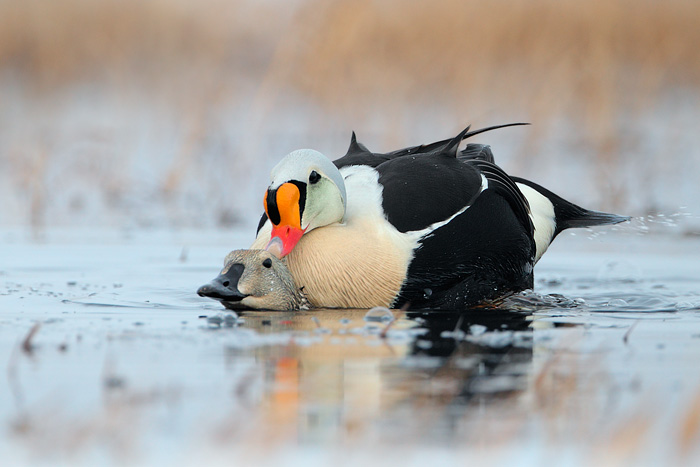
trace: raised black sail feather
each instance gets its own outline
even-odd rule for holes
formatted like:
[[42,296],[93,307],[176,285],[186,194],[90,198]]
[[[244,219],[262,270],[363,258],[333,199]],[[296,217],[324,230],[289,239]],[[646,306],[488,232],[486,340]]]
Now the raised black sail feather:
[[[391,159],[412,155],[423,155],[439,153],[443,153],[449,147],[448,153],[455,149],[454,146],[473,136],[497,129],[515,126],[529,125],[529,123],[519,122],[492,126],[470,131],[471,126],[467,126],[460,134],[453,138],[446,139],[428,144],[408,147],[386,153],[376,153],[369,150],[364,144],[360,143],[357,139],[356,132],[352,132],[349,148],[344,156],[334,161],[335,165],[340,168],[352,165],[366,165],[371,167],[375,167]],[[454,156],[459,157],[459,155],[455,152]]]

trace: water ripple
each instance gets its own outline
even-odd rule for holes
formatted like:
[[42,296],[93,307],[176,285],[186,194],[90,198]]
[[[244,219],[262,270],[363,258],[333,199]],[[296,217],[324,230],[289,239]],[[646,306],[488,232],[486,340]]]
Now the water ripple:
[[608,292],[604,294],[595,294],[582,297],[572,298],[559,294],[551,294],[543,295],[529,290],[506,298],[497,308],[531,313],[540,312],[623,312],[650,313],[689,312],[700,311],[700,300],[695,297],[680,297],[676,295],[653,292]]

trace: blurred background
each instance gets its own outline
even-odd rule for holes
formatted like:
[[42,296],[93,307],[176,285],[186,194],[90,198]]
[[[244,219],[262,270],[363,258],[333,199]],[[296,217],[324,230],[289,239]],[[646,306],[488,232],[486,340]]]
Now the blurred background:
[[450,137],[469,124],[478,127],[517,121],[533,124],[479,135],[475,141],[492,145],[497,162],[509,173],[529,178],[586,207],[636,215],[686,216],[679,233],[696,233],[700,202],[700,5],[697,1],[591,0],[435,1],[207,0],[0,0],[0,227],[27,228],[35,232],[51,227],[176,228],[250,228],[252,238],[271,168],[286,152],[311,146],[333,158],[344,155],[352,129],[372,150],[385,151]]

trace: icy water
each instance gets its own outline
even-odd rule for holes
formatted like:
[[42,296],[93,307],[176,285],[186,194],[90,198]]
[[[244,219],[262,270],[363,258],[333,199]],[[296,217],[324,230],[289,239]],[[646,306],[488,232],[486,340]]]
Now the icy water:
[[332,465],[501,463],[531,465],[696,464],[700,456],[700,238],[665,234],[640,234],[639,230],[622,228],[599,236],[585,231],[559,237],[536,268],[536,290],[507,299],[499,308],[455,313],[394,313],[367,316],[367,310],[321,310],[306,312],[251,312],[233,316],[214,302],[195,296],[195,289],[215,276],[227,251],[248,245],[249,235],[239,232],[164,232],[50,231],[37,240],[19,231],[0,231],[0,450],[4,465],[35,463],[50,465],[244,465],[275,464]]

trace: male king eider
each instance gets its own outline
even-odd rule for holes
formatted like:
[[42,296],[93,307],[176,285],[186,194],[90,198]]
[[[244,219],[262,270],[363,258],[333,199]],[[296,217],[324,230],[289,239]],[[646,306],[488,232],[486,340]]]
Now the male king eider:
[[530,181],[510,177],[495,164],[489,146],[469,144],[463,152],[458,150],[461,140],[498,126],[470,132],[468,128],[452,139],[383,154],[373,153],[357,142],[354,133],[347,155],[333,162],[317,151],[305,149],[292,152],[274,167],[264,201],[265,212],[252,248],[265,248],[286,259],[287,267],[314,307],[361,308],[376,306],[400,307],[407,305],[412,309],[462,309],[486,300],[533,287],[533,267],[556,236],[566,228],[620,223],[630,218],[580,208]]

